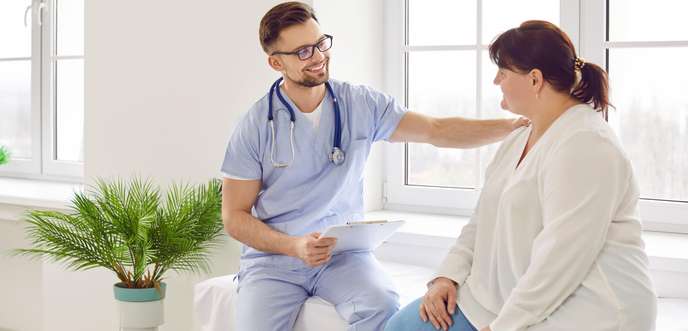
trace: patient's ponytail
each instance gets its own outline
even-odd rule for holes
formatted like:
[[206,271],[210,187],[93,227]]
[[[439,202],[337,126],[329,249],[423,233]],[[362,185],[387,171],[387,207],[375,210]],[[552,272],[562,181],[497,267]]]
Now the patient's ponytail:
[[605,114],[610,105],[608,97],[608,80],[607,73],[597,65],[592,63],[587,63],[578,57],[574,62],[574,69],[579,76],[580,74],[580,80],[571,92],[573,96],[582,102],[587,104],[591,104],[593,108],[605,112]]

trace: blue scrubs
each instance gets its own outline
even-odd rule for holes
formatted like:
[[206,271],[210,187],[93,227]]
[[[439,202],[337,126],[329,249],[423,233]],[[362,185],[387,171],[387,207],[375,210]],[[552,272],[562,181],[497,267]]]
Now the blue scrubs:
[[[404,108],[389,96],[368,88],[334,80],[329,81],[339,101],[342,121],[342,148],[346,154],[346,161],[337,167],[328,159],[333,147],[334,123],[334,111],[331,96],[327,93],[322,103],[320,124],[316,130],[284,92],[283,94],[296,113],[294,136],[294,161],[286,168],[274,168],[271,159],[272,140],[270,127],[267,120],[268,102],[273,102],[276,134],[275,162],[287,162],[291,161],[289,113],[276,96],[270,101],[268,93],[254,105],[235,130],[228,145],[222,167],[223,174],[230,178],[261,180],[262,186],[253,209],[253,215],[277,231],[296,236],[323,230],[330,226],[363,219],[363,171],[372,143],[381,140],[387,140],[396,129],[405,112]],[[244,245],[242,249],[239,277],[239,302],[237,314],[237,324],[241,330],[290,330],[300,306],[307,296],[318,295],[334,304],[341,316],[350,323],[350,330],[381,330],[386,320],[398,309],[397,296],[392,284],[370,252],[340,254],[323,267],[310,268],[298,258],[265,253]],[[336,269],[336,275],[328,275]]]

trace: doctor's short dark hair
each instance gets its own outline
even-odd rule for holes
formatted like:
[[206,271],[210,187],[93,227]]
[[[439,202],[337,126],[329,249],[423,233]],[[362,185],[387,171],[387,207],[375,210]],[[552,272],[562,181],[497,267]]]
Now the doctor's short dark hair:
[[301,2],[294,1],[292,2],[286,2],[275,6],[266,13],[261,20],[259,30],[259,37],[262,48],[266,53],[270,53],[270,48],[279,37],[281,31],[291,26],[304,23],[312,18],[317,22],[318,21],[312,8],[308,5]]

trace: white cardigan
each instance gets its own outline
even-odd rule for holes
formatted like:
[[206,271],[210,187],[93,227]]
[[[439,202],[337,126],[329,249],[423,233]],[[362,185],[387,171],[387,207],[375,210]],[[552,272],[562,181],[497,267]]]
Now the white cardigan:
[[650,280],[637,210],[638,190],[631,165],[613,132],[600,115],[587,105],[578,105],[569,109],[556,120],[516,168],[531,129],[523,128],[511,134],[503,143],[487,170],[486,180],[475,213],[435,275],[450,278],[459,284],[458,304],[471,323],[479,329],[489,325],[493,331],[547,330],[575,330],[598,331],[606,330],[641,331],[654,330],[656,311],[656,297]]

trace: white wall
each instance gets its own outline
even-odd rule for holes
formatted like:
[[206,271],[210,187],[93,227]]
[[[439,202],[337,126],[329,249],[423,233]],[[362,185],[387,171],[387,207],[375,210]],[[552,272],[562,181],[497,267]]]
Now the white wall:
[[42,316],[42,307],[41,303],[43,296],[41,284],[42,280],[42,266],[40,261],[32,260],[26,258],[10,256],[10,252],[14,249],[29,247],[30,243],[24,236],[24,223],[14,220],[17,215],[6,216],[16,210],[23,212],[23,208],[5,205],[0,212],[0,330],[23,331],[41,330],[42,323],[41,319],[35,316]]
[[166,0],[122,0],[118,1],[97,0],[86,3],[86,55],[85,175],[88,179],[99,176],[128,176],[134,174],[153,177],[161,181],[175,180],[204,181],[219,174],[219,168],[231,129],[250,106],[265,93],[276,74],[268,69],[264,54],[259,46],[257,29],[261,16],[278,1]]
[[[269,85],[277,75],[268,68],[257,38],[258,23],[263,14],[278,1],[168,0],[91,0],[86,2],[85,96],[85,175],[88,182],[97,177],[128,177],[135,175],[152,178],[164,185],[172,181],[202,182],[217,176],[228,138],[240,118],[253,103],[265,93]],[[110,289],[116,278],[108,271],[66,272],[59,265],[43,265],[40,277],[43,295],[42,318],[42,331],[81,330],[117,330],[116,306]],[[317,1],[315,6],[325,30],[335,35],[335,58],[332,65],[333,77],[382,88],[381,60],[382,12],[381,1]],[[195,329],[192,314],[192,285],[207,276],[177,276],[171,273],[165,305],[166,323],[160,331],[186,331]],[[367,167],[366,208],[375,209],[381,207],[381,154],[377,145]],[[238,262],[238,244],[229,238],[222,252],[214,257],[215,275],[226,274],[236,270]],[[19,320],[17,330],[40,330],[37,326]],[[345,16],[355,17],[355,26]]]

